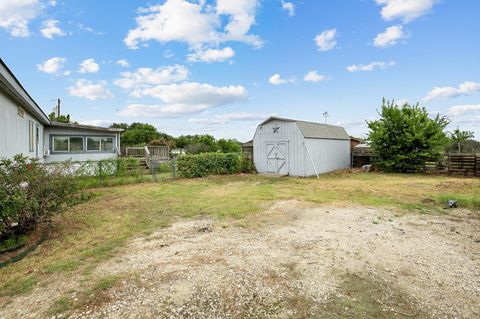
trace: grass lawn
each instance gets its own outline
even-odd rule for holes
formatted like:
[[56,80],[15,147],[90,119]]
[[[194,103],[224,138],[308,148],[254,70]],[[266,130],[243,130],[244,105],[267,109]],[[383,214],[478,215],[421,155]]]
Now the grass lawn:
[[[480,210],[480,179],[439,176],[339,172],[322,176],[319,180],[312,178],[278,178],[255,175],[219,176],[202,179],[177,180],[169,182],[147,183],[91,189],[97,196],[88,202],[77,206],[57,218],[50,238],[33,253],[21,261],[0,270],[0,309],[13,296],[28,293],[34,289],[59,280],[64,276],[76,276],[81,283],[83,291],[79,291],[80,302],[85,302],[113,284],[118,278],[93,279],[91,273],[97,264],[111,257],[132,237],[146,235],[161,227],[166,227],[177,217],[191,217],[204,214],[217,218],[227,227],[234,221],[236,225],[244,225],[242,218],[248,215],[259,213],[269,203],[276,200],[293,199],[336,205],[350,204],[389,208],[402,213],[412,212],[438,214],[449,213],[443,209],[448,198],[459,199],[459,206],[476,211]],[[63,311],[71,305],[59,297],[52,312]]]

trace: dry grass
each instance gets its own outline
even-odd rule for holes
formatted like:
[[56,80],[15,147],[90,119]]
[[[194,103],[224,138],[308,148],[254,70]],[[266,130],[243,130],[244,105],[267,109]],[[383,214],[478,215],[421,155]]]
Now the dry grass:
[[[36,286],[42,286],[67,276],[77,276],[86,291],[96,288],[92,272],[98,263],[115,255],[128,239],[141,235],[148,235],[156,229],[168,226],[177,217],[186,218],[204,214],[216,217],[227,227],[233,224],[249,226],[241,222],[245,216],[256,216],[269,203],[276,200],[296,199],[302,201],[343,205],[355,204],[388,208],[404,212],[442,213],[447,198],[459,199],[459,205],[475,210],[480,209],[480,179],[437,176],[341,172],[323,176],[319,179],[281,178],[247,175],[213,177],[191,180],[179,180],[167,183],[146,183],[91,190],[100,194],[89,202],[76,206],[55,221],[55,227],[49,239],[33,253],[22,261],[0,270],[0,309],[13,295],[29,293]],[[56,306],[63,309],[71,304],[61,299]],[[474,218],[480,216],[475,213]]]

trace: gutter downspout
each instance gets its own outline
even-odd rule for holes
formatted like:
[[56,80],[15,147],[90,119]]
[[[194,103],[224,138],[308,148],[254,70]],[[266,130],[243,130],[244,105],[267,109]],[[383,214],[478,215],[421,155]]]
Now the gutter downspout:
[[309,157],[312,164],[317,177],[317,179],[319,179],[319,175],[315,165],[308,148],[305,142],[303,142],[303,143],[305,147],[305,149]]

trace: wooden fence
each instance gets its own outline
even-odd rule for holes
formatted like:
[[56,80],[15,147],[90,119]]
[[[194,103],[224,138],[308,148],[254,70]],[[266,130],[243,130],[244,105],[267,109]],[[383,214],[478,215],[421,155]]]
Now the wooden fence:
[[443,173],[451,175],[478,176],[480,177],[480,154],[468,154],[462,153],[458,154],[453,153],[442,156],[439,161],[427,162],[425,164],[425,171],[433,173]]
[[[480,177],[480,154],[453,153],[443,155],[438,161],[426,161],[424,165],[424,171],[427,173],[433,173],[454,175],[473,176]],[[366,152],[362,153],[358,152],[352,152],[352,167],[361,167],[362,165],[374,163],[375,159],[375,154]]]

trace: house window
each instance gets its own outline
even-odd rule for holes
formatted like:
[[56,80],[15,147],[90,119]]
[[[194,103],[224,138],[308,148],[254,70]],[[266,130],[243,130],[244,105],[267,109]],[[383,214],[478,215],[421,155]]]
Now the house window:
[[101,150],[100,145],[101,147],[101,138],[99,137],[87,137],[87,151],[99,151]]
[[29,151],[32,152],[35,150],[34,147],[35,143],[34,136],[34,123],[31,121],[29,121]]
[[101,139],[101,150],[104,151],[112,151],[113,149],[113,138],[111,137],[105,137]]
[[52,136],[52,152],[71,152],[75,153],[87,151],[106,152],[110,152],[114,150],[114,138],[112,137],[81,136]]
[[69,150],[69,137],[54,137],[53,140],[53,151],[58,152],[68,152]]
[[17,114],[23,118],[25,114],[25,110],[24,112],[23,108],[19,107],[17,107]]
[[83,141],[83,137],[76,137],[61,136],[57,137],[53,137],[53,151],[56,152],[80,152],[84,150]]
[[83,137],[69,137],[69,150],[72,152],[77,152],[82,151],[84,150],[83,139],[84,141]]

